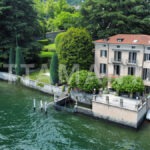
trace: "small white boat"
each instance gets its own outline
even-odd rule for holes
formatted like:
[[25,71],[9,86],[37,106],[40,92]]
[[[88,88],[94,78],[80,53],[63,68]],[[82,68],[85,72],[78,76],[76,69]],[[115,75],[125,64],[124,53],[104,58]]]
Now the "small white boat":
[[146,119],[149,120],[150,120],[150,109],[149,109],[146,115]]

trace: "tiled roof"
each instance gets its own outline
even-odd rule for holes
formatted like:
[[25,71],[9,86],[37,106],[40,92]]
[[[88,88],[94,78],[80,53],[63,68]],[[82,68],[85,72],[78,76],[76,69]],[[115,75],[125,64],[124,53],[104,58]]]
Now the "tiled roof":
[[139,44],[146,45],[150,45],[150,35],[136,34],[118,34],[113,36],[112,36],[107,39],[108,40],[104,39],[100,39],[95,41],[97,43],[103,43],[118,44]]

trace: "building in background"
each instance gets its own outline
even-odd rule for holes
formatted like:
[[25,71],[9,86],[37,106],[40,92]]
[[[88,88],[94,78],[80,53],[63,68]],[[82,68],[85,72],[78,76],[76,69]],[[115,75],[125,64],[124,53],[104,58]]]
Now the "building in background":
[[95,71],[96,75],[100,78],[102,78],[106,76],[110,78],[116,78],[120,76],[133,75],[141,77],[144,81],[144,84],[150,92],[150,35],[134,34],[117,34],[119,35],[112,36],[107,39],[101,39],[94,42],[95,46]]

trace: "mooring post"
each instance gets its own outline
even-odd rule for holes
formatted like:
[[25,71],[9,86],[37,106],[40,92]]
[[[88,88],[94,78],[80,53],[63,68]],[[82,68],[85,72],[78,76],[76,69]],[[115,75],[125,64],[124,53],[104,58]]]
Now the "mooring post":
[[33,99],[33,106],[34,112],[36,109],[36,101],[37,100]]
[[41,99],[40,104],[40,108],[42,112],[43,110],[43,103]]
[[45,114],[47,115],[47,102],[45,102],[45,108],[44,106],[45,110]]

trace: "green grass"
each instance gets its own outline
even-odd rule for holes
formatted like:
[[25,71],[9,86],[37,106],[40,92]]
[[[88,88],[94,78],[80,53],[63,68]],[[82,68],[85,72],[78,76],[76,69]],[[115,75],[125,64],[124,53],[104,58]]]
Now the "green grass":
[[43,49],[44,50],[51,51],[55,51],[56,49],[56,47],[54,43],[53,44],[49,44],[44,46]]
[[39,55],[39,57],[44,58],[51,58],[53,56],[54,52],[47,52],[41,51]]
[[50,77],[46,75],[45,74],[45,73],[49,73],[49,70],[44,71],[42,70],[38,70],[40,71],[36,71],[30,74],[29,77],[31,80],[37,80],[37,81],[50,84]]
[[51,58],[55,52],[56,50],[55,44],[53,43],[54,44],[50,44],[43,46],[43,47],[39,55],[39,57],[44,58]]

